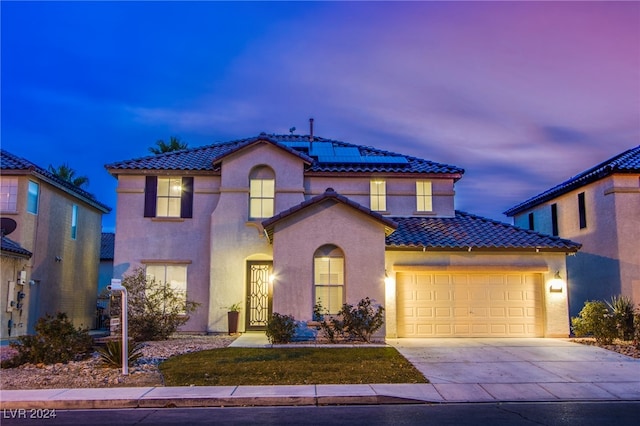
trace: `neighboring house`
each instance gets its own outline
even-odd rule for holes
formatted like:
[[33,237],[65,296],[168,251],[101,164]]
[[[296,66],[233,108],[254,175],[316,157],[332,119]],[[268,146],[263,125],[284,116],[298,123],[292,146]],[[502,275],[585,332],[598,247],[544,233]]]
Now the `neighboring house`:
[[[11,338],[26,334],[29,312],[25,307],[28,302],[28,296],[29,278],[27,274],[27,267],[29,260],[32,256],[31,252],[23,248],[19,244],[4,235],[14,231],[15,222],[7,224],[4,217],[2,221],[0,256],[2,282],[0,286],[0,339]],[[6,230],[4,225],[9,225],[12,229]]]
[[550,284],[557,272],[566,278],[565,255],[578,251],[578,244],[454,210],[454,183],[464,175],[460,168],[364,146],[310,136],[261,134],[256,137],[108,164],[105,168],[118,179],[114,273],[117,278],[142,265],[151,276],[185,292],[202,305],[182,330],[190,332],[227,332],[227,307],[241,301],[243,308],[239,331],[263,329],[272,312],[292,315],[299,320],[310,320],[317,300],[331,312],[337,312],[343,303],[355,304],[367,296],[386,307],[386,337],[474,336],[568,336],[567,290],[550,291]]
[[529,199],[506,211],[506,215],[514,217],[514,225],[571,239],[582,244],[582,250],[567,261],[568,272],[571,283],[569,290],[571,316],[577,316],[587,300],[610,300],[612,296],[621,294],[632,298],[636,304],[640,303],[640,145],[595,166],[544,192]]
[[0,162],[0,215],[15,220],[17,226],[10,238],[33,255],[24,266],[31,285],[25,287],[28,302],[23,303],[29,313],[27,333],[33,333],[36,321],[48,313],[53,315],[64,311],[77,327],[92,327],[95,317],[102,214],[110,212],[110,208],[96,200],[94,196],[25,159],[2,150]]
[[102,232],[101,236],[100,257],[98,280],[97,294],[100,295],[107,291],[107,286],[111,284],[111,280],[113,277],[113,265],[114,253],[115,233]]

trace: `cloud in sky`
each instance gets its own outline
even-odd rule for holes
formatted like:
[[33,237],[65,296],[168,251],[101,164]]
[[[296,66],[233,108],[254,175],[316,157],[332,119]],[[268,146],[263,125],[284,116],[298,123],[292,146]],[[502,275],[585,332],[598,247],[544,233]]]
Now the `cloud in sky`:
[[[638,144],[640,137],[640,4],[632,2],[297,2],[231,3],[209,2],[3,3],[2,18],[2,145],[42,166],[67,161],[92,179],[90,190],[115,208],[115,181],[101,168],[104,163],[145,155],[155,140],[177,134],[193,146],[255,135],[261,131],[286,133],[291,126],[306,134],[308,117],[315,117],[317,135],[386,149],[463,167],[468,171],[457,187],[457,207],[505,221],[501,211],[609,157]],[[105,221],[106,227],[113,227],[113,213]]]

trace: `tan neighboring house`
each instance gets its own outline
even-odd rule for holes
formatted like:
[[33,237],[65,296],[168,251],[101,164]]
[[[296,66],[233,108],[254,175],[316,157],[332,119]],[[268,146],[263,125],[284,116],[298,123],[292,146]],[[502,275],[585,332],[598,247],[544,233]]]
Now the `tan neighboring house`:
[[533,197],[506,211],[505,214],[512,217],[517,226],[570,239],[583,244],[580,252],[568,259],[567,264],[569,281],[570,315],[576,317],[587,300],[610,300],[612,296],[621,294],[632,298],[636,304],[640,304],[640,145],[603,162],[540,194]]
[[302,321],[312,320],[314,304],[319,301],[331,312],[337,312],[343,303],[355,304],[367,296],[386,308],[385,337],[477,336],[482,337],[565,336],[569,335],[566,283],[554,280],[557,273],[566,278],[565,255],[578,251],[579,244],[458,211],[454,207],[454,185],[463,175],[464,169],[423,159],[310,135],[261,135],[254,137],[109,164],[105,168],[118,179],[114,273],[118,278],[140,266],[157,279],[186,292],[188,297],[202,304],[182,330],[186,332],[227,332],[227,307],[240,301],[242,308],[239,331],[262,330],[271,313],[289,314]]
[[[110,208],[96,200],[93,195],[55,176],[46,170],[23,158],[2,150],[0,166],[0,216],[14,220],[17,226],[9,238],[33,255],[23,262],[21,270],[25,271],[27,284],[21,289],[25,293],[22,310],[28,309],[28,321],[19,322],[24,326],[15,334],[32,333],[38,319],[48,313],[65,312],[76,326],[92,328],[96,312],[96,287],[98,280],[102,215],[109,212]],[[3,290],[14,277],[5,275],[3,270],[2,284]],[[6,329],[4,321],[1,328]]]

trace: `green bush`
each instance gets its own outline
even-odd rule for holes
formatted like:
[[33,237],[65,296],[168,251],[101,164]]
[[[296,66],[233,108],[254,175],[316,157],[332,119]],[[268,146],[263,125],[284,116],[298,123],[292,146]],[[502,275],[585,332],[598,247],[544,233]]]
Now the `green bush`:
[[[193,301],[188,300],[184,294],[172,288],[169,284],[156,281],[152,278],[147,276],[144,268],[136,268],[130,275],[123,276],[122,285],[128,290],[128,334],[136,342],[159,340],[165,340],[189,320],[190,314],[196,310],[200,304]],[[121,296],[119,292],[112,297],[111,318],[120,316]]]
[[[113,367],[117,368],[122,366],[122,339],[117,340],[108,341],[104,347],[100,347],[97,351],[103,364],[109,367]],[[128,345],[128,365],[132,366],[134,362],[141,358],[143,354],[142,354],[141,350],[143,346],[141,343],[136,343],[132,341]]]
[[623,340],[628,341],[632,340],[634,335],[634,315],[635,305],[630,297],[621,295],[612,297],[611,302],[606,302],[613,315],[618,335],[617,337]]
[[10,365],[15,366],[27,363],[42,363],[46,364],[63,363],[88,357],[91,353],[93,346],[93,341],[87,329],[75,328],[73,324],[68,318],[66,313],[58,312],[55,317],[48,314],[38,320],[35,326],[35,335],[20,336],[16,342],[11,342],[10,346],[19,352],[10,360]]
[[611,344],[618,334],[616,327],[616,322],[613,314],[610,312],[606,303],[601,301],[587,301],[577,317],[572,317],[571,322],[574,334],[578,337],[589,336],[593,336],[598,344]]
[[270,343],[274,344],[285,343],[290,343],[295,333],[296,325],[294,317],[289,315],[282,315],[278,313],[273,313],[266,326],[266,334]]
[[365,299],[361,299],[357,305],[343,304],[342,308],[335,316],[329,316],[319,301],[314,307],[314,320],[319,321],[321,329],[330,341],[334,343],[340,339],[355,340],[359,340],[370,343],[372,335],[384,325],[384,307],[381,306],[373,307],[371,298],[367,297]]

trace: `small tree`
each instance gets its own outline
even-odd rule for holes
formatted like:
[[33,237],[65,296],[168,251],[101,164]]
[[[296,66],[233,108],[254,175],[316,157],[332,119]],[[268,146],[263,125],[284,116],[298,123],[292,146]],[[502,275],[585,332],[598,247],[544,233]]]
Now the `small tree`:
[[[159,282],[146,275],[144,268],[138,267],[129,275],[123,276],[122,285],[128,290],[128,312],[129,334],[132,339],[138,342],[152,340],[164,340],[177,331],[179,327],[185,324],[190,318],[189,314],[195,312],[200,304],[187,299],[185,294],[172,288],[168,283]],[[120,314],[120,302],[116,300],[116,304],[112,302],[112,317]],[[118,295],[112,296],[118,300],[122,296]]]
[[577,317],[571,317],[571,323],[574,333],[577,337],[588,336],[593,336],[598,344],[611,344],[617,335],[616,323],[613,314],[610,313],[606,303],[601,301],[587,301]]
[[296,326],[295,317],[288,315],[282,315],[278,313],[273,313],[266,326],[266,335],[270,343],[274,344],[291,342],[295,333]]

